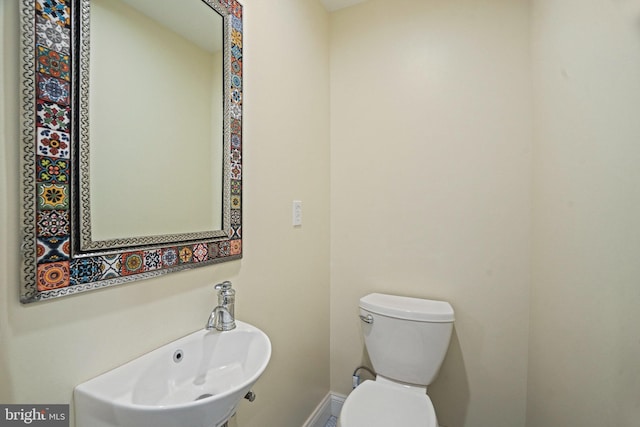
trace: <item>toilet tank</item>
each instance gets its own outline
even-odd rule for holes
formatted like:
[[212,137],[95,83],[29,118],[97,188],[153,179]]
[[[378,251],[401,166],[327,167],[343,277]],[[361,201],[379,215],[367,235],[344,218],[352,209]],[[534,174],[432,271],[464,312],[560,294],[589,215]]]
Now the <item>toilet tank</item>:
[[396,381],[425,386],[430,385],[437,375],[448,348],[453,327],[454,311],[448,302],[374,293],[362,297],[359,304],[362,329],[370,359],[377,374]]

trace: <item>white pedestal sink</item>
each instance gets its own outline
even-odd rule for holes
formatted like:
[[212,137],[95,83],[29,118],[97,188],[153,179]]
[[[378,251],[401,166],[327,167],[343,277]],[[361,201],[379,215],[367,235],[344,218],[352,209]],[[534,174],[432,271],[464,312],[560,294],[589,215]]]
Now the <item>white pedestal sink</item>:
[[271,356],[271,344],[268,338],[261,330],[244,322],[236,321],[237,327],[233,330],[224,332],[200,330],[150,352],[136,359],[77,386],[74,391],[76,427],[216,427],[223,424],[235,411],[237,406],[266,368]]

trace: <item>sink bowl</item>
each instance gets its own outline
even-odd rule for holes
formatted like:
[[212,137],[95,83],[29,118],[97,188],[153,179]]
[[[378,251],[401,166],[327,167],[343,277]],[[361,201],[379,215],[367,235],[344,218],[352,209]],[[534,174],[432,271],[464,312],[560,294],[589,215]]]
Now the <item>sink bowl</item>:
[[271,356],[271,344],[267,336],[259,329],[244,322],[236,321],[236,329],[224,332],[200,330],[150,352],[121,366],[77,386],[74,391],[76,427],[218,427],[232,416],[242,398],[248,393],[265,369]]

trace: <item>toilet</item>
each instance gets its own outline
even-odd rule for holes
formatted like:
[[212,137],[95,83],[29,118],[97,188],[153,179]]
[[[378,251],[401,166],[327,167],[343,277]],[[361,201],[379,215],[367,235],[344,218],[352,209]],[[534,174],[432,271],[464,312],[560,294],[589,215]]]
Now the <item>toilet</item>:
[[361,297],[359,304],[361,324],[369,356],[376,374],[376,381],[365,381],[352,391],[346,399],[338,419],[338,427],[387,427],[391,426],[414,427],[438,427],[435,410],[427,392],[427,387],[435,379],[448,349],[454,321],[454,310],[448,302],[374,293]]

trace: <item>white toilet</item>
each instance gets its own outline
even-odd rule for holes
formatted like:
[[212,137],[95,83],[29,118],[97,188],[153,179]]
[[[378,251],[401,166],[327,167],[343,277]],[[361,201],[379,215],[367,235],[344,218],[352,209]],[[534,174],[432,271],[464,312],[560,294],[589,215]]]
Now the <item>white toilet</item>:
[[454,310],[447,302],[373,293],[361,298],[359,306],[365,342],[376,376],[375,381],[365,381],[350,393],[343,405],[338,422],[338,427],[438,427],[435,411],[427,392],[427,387],[436,377],[449,345],[454,319]]

